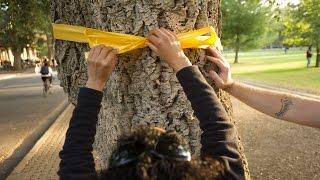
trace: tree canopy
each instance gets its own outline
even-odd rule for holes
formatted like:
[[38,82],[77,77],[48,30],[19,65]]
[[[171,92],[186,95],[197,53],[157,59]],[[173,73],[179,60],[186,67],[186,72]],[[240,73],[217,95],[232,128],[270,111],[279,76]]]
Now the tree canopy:
[[45,10],[49,8],[47,0],[0,0],[0,45],[3,47],[8,48],[10,47],[14,55],[15,59],[15,69],[21,69],[21,60],[20,55],[23,50],[23,48],[36,43],[37,38],[41,38],[41,34],[46,30],[45,27],[49,20]]
[[269,24],[269,20],[271,16],[271,12],[269,7],[262,4],[258,1],[254,0],[229,0],[227,1],[222,1],[223,27],[222,39],[225,46],[229,47],[234,49],[236,53],[235,59],[235,63],[239,62],[238,61],[238,54],[239,50],[244,50],[248,49],[255,48],[264,43],[266,39],[264,36],[268,29]]
[[284,43],[290,45],[314,46],[317,50],[317,59],[316,66],[319,67],[320,63],[320,20],[319,22],[320,16],[319,12],[320,8],[320,4],[318,0],[302,0],[300,4],[295,6],[290,6],[286,15],[283,22],[284,26],[283,32],[284,36]]

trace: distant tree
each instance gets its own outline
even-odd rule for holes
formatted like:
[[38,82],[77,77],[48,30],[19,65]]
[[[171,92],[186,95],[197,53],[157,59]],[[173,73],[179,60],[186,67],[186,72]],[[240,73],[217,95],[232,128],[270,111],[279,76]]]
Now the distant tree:
[[281,22],[277,21],[276,18],[272,18],[268,23],[268,24],[265,28],[265,33],[257,40],[256,47],[270,47],[268,48],[280,47],[283,45],[282,42],[282,32],[283,28]]
[[54,51],[53,42],[53,35],[50,17],[50,0],[37,0],[41,2],[39,5],[40,10],[39,13],[39,19],[38,19],[40,27],[38,27],[39,33],[40,34],[45,36],[45,39],[41,38],[38,38],[36,42],[37,44],[38,49],[42,52],[46,52],[47,57],[52,60]]
[[43,9],[45,1],[41,0],[0,0],[0,43],[3,47],[7,48],[11,48],[14,58],[14,63],[15,69],[19,70],[22,69],[21,53],[23,52],[23,48],[28,47],[26,46],[34,44],[35,40],[40,37],[41,29],[43,26]]
[[296,6],[292,6],[290,12],[289,16],[288,16],[284,23],[285,26],[284,37],[285,35],[284,42],[291,45],[295,45],[314,46],[317,52],[316,63],[316,67],[320,67],[320,20],[319,22],[320,16],[319,12],[320,6],[319,0],[302,0],[300,4]]
[[291,46],[298,45],[308,45],[307,39],[303,38],[302,35],[303,34],[308,30],[309,26],[309,25],[302,21],[300,17],[298,17],[298,6],[288,6],[283,16],[282,22],[283,26],[283,37],[284,35],[283,43]]
[[265,44],[264,40],[266,40],[265,35],[268,25],[268,21],[271,16],[270,8],[263,5],[258,1],[254,0],[229,0],[225,1],[222,1],[221,8],[222,6],[223,24],[223,28],[222,35],[223,45],[235,49],[235,58],[234,63],[238,63],[238,54],[240,50],[255,48]]
[[266,45],[272,48],[273,47],[287,47],[288,45],[283,42],[284,38],[284,35],[283,35],[285,27],[284,26],[284,19],[288,16],[288,12],[289,10],[288,5],[284,6],[279,3],[279,1],[275,0],[273,1],[269,0],[270,5],[272,8],[272,15],[267,27],[267,31],[265,34],[267,44]]

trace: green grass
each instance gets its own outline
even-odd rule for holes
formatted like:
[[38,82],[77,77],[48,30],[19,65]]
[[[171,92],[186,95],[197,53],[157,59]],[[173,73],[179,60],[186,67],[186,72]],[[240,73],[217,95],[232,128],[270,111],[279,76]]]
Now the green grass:
[[[305,50],[294,50],[290,49],[287,55],[281,50],[265,50],[245,52],[239,54],[239,64],[233,64],[234,58],[234,52],[229,52],[225,53],[226,56],[231,65],[231,69],[233,74],[233,77],[243,79],[254,81],[261,82],[272,85],[293,89],[297,89],[312,92],[320,95],[320,68],[306,68]],[[312,60],[312,65],[315,66],[315,56]]]

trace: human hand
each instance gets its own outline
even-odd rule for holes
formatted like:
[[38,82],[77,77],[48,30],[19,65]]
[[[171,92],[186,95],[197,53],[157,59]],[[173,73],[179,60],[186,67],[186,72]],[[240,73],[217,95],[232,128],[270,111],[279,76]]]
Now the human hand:
[[117,50],[110,47],[107,47],[103,45],[100,45],[93,47],[90,51],[88,59],[88,80],[86,84],[86,87],[100,91],[102,91],[105,85],[106,81],[107,81],[114,70],[117,63]]
[[210,61],[214,64],[219,68],[219,74],[212,70],[209,71],[209,75],[212,80],[214,81],[218,88],[220,88],[227,91],[233,86],[234,82],[234,81],[231,76],[230,64],[228,63],[222,55],[216,48],[210,47],[209,46],[208,50],[211,55],[212,56],[207,56],[206,59]]
[[178,39],[174,33],[166,29],[162,28],[159,29],[155,29],[151,32],[147,38],[148,41],[147,44],[151,50],[152,50],[164,60],[177,72],[185,67],[189,66],[193,66],[189,60],[185,55],[178,40]]

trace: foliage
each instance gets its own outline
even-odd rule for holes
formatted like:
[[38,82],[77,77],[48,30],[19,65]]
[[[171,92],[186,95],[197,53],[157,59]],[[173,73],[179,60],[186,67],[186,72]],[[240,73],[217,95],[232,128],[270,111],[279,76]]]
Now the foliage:
[[15,63],[17,69],[21,69],[21,63],[16,61],[21,61],[19,57],[21,52],[24,47],[31,46],[35,44],[37,40],[42,38],[41,33],[44,32],[48,22],[48,15],[44,17],[44,14],[50,12],[44,12],[48,7],[48,0],[0,0],[0,45],[6,48],[11,48],[15,56]]
[[320,16],[319,12],[320,6],[320,2],[317,0],[303,0],[300,5],[298,9],[297,16],[300,17],[300,21],[301,23],[305,23],[308,28],[306,28],[304,32],[303,30],[301,36],[306,39],[306,41],[310,43],[310,45],[315,45],[313,46],[319,47],[320,45],[320,20],[319,22]]
[[33,0],[32,1],[26,0],[0,0],[1,20],[0,26],[1,38],[1,45],[5,47],[9,47],[13,46],[18,47],[24,47],[28,44],[32,42],[35,37],[35,27],[39,27],[39,21],[37,21],[38,15],[37,1]]
[[282,24],[274,18],[273,18],[268,21],[268,25],[266,25],[265,33],[262,36],[258,42],[260,42],[257,47],[278,47],[282,46],[282,37],[281,33],[282,29]]
[[292,14],[285,23],[285,42],[291,45],[300,45],[315,46],[317,53],[316,63],[316,67],[320,67],[320,23],[319,18],[320,20],[320,15],[318,12],[320,8],[320,2],[317,0],[302,0],[298,6],[292,8],[290,12]]
[[47,40],[43,38],[38,38],[36,41],[35,45],[37,49],[38,53],[38,57],[43,58],[43,57],[47,57],[48,55],[48,48],[46,44],[46,42]]
[[319,12],[320,6],[319,0],[302,0],[300,4],[296,6],[292,6],[284,22],[285,27],[284,30],[285,39],[284,42],[290,45],[308,45],[308,46],[312,45],[316,47],[320,47],[320,20],[319,22],[320,16]]
[[298,7],[296,6],[292,6],[294,7],[287,7],[286,11],[284,13],[283,20],[282,18],[283,26],[283,31],[284,39],[283,43],[289,45],[289,46],[300,45],[304,45],[308,44],[307,40],[301,35],[306,32],[308,30],[309,26],[309,25],[302,21],[301,20],[299,16],[297,14]]
[[[223,26],[223,30],[222,39],[225,46],[235,49],[236,53],[240,50],[245,50],[255,48],[265,44],[265,40],[264,36],[267,31],[269,21],[272,15],[270,7],[264,5],[259,2],[261,1],[253,0],[226,0],[222,2]],[[236,58],[237,61],[237,55]]]

